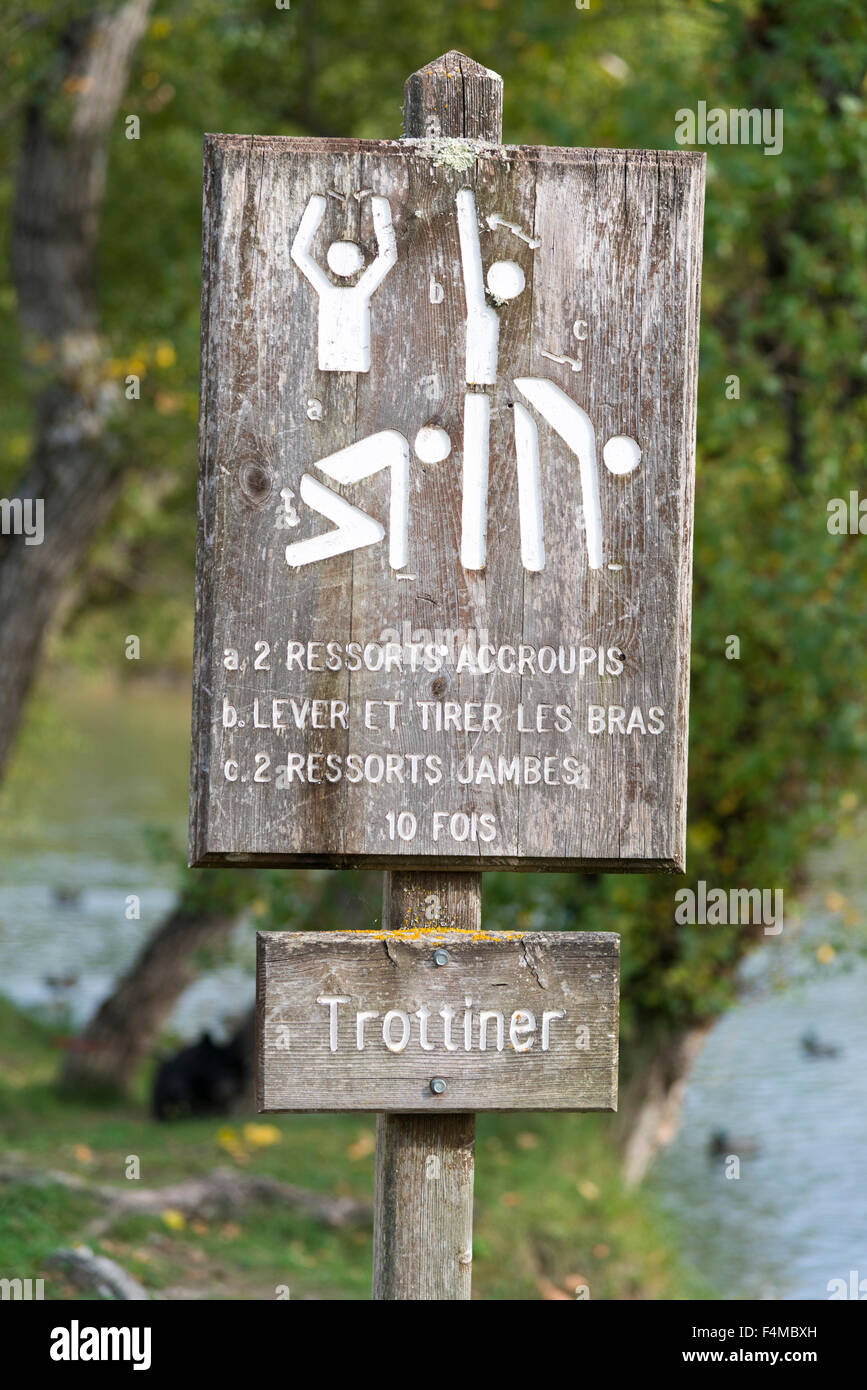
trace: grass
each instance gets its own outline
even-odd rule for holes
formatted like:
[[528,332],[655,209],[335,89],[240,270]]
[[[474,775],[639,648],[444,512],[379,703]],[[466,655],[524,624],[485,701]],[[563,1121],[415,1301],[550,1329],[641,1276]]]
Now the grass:
[[[673,1230],[643,1193],[624,1190],[610,1145],[608,1116],[480,1115],[477,1130],[474,1297],[495,1300],[574,1299],[577,1286],[588,1285],[591,1299],[669,1299],[712,1296],[679,1264]],[[157,1125],[146,1114],[147,1075],[143,1072],[135,1102],[111,1107],[61,1101],[52,1088],[60,1057],[49,1031],[0,999],[0,1164],[42,1171],[54,1169],[122,1187],[137,1158],[140,1183],[152,1188],[227,1166],[272,1176],[312,1190],[372,1199],[375,1121],[369,1116],[245,1116]],[[0,1277],[44,1278],[46,1299],[82,1297],[46,1260],[58,1246],[83,1243],[119,1262],[157,1297],[211,1299],[273,1299],[289,1292],[292,1299],[368,1299],[372,1246],[369,1228],[332,1231],[285,1208],[253,1205],[232,1219],[187,1220],[169,1208],[157,1216],[120,1216],[96,1236],[87,1229],[107,1212],[104,1204],[88,1194],[37,1181],[0,1187]]]

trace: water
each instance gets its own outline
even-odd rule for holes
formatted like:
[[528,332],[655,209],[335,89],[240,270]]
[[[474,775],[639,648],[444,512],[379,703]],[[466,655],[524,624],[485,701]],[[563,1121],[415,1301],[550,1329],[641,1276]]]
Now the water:
[[[752,956],[744,972],[745,1000],[723,1017],[710,1036],[688,1086],[680,1135],[657,1163],[651,1184],[679,1218],[685,1254],[715,1291],[728,1298],[823,1299],[830,1279],[867,1276],[867,1208],[862,1189],[867,1137],[867,963],[817,965],[814,947],[839,930],[841,912],[826,907],[823,888],[808,904],[799,945],[790,925]],[[87,1018],[174,901],[174,868],[154,861],[148,847],[147,826],[170,832],[179,847],[186,843],[190,700],[187,690],[149,688],[119,694],[97,690],[64,692],[62,710],[30,738],[0,802],[0,989],[16,1003],[55,1017],[63,1030]],[[236,934],[232,961],[200,977],[178,1003],[172,1026],[183,1037],[235,1018],[253,999],[253,931],[243,925]],[[818,867],[819,882],[833,885],[853,920],[867,915],[867,888],[862,881],[864,837],[837,845]],[[724,1159],[707,1157],[708,1138],[718,1129],[752,1140],[758,1152],[742,1156],[740,1178],[726,1179]],[[837,1057],[810,1059],[799,1040],[810,1029],[842,1050]],[[125,906],[131,893],[141,900],[140,920],[128,920]]]
[[[63,694],[62,714],[50,709],[13,768],[0,807],[0,990],[15,1002],[72,1029],[84,1023],[175,901],[175,864],[155,861],[151,831],[168,834],[179,853],[185,847],[188,793],[190,692],[174,687],[131,688],[121,694],[100,688],[74,689]],[[173,1016],[172,1027],[184,1038],[236,1015],[251,1002],[254,990],[252,932],[238,931],[227,964],[201,977],[184,995]],[[131,896],[138,898],[140,917],[129,916]]]
[[[867,1281],[867,1195],[864,1182],[867,1139],[867,962],[855,952],[867,911],[867,886],[863,872],[866,836],[862,833],[819,857],[814,867],[815,887],[805,902],[802,922],[787,922],[782,936],[770,939],[744,964],[744,1001],[722,1017],[708,1038],[686,1090],[681,1128],[672,1146],[658,1161],[651,1183],[678,1217],[685,1239],[685,1254],[720,1296],[735,1299],[827,1299],[829,1280],[848,1279],[852,1269]],[[707,1141],[719,1130],[731,1136],[726,1151],[737,1153],[738,1140],[752,1141],[756,1153],[742,1155],[739,1178],[726,1178],[726,1157],[709,1158]],[[809,1057],[800,1039],[811,1032],[838,1051],[837,1056]],[[837,957],[822,964],[815,955],[832,940],[838,944]]]
[[[867,1205],[864,1188],[864,1157],[867,1147],[867,965],[861,964],[851,972],[738,1007],[724,1016],[709,1038],[689,1083],[679,1135],[657,1166],[653,1183],[680,1218],[685,1237],[685,1254],[723,1297],[739,1299],[823,1299],[830,1280],[857,1268],[867,1278]],[[708,1136],[724,1128],[733,1139],[726,1149],[736,1153],[739,1137],[755,1141],[757,1154],[741,1157],[739,1179],[725,1177],[726,1158],[708,1156]],[[810,1058],[799,1040],[810,1029],[841,1048],[839,1057]]]

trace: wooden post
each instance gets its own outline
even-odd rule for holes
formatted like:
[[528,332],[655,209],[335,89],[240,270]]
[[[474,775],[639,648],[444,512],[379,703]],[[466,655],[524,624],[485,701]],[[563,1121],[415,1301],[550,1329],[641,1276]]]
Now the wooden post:
[[[426,1115],[380,1114],[377,1119],[373,1288],[374,1300],[469,1300],[471,1280],[475,1115]],[[502,78],[454,50],[409,77],[405,85],[404,125],[407,137],[473,138],[499,144],[502,136]],[[387,931],[428,922],[480,930],[482,873],[384,873],[382,928]]]
[[[377,1116],[374,1230],[373,1295],[375,1300],[469,1300],[471,1287],[475,1117],[474,1113],[427,1115],[381,1114]],[[387,931],[445,923],[460,929],[480,930],[482,873],[388,872],[384,873],[382,928]]]

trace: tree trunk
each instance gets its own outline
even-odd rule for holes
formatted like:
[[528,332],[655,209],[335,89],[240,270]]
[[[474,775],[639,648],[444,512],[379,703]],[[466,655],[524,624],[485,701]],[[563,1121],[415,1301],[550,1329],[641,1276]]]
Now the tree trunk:
[[109,134],[123,96],[134,51],[145,28],[153,0],[131,0],[109,17],[95,13],[70,25],[63,35],[59,82],[71,110],[65,130],[59,132],[42,105],[34,99],[26,115],[12,226],[12,264],[23,336],[31,355],[49,374],[36,402],[37,432],[31,464],[15,495],[23,504],[29,500],[44,507],[43,538],[28,545],[23,534],[0,534],[0,774],[8,757],[34,677],[45,633],[71,574],[85,554],[118,494],[124,462],[113,447],[108,425],[120,393],[105,374],[96,285],[96,257],[104,191]]
[[151,938],[109,998],[103,1002],[66,1059],[60,1078],[61,1089],[67,1093],[121,1096],[127,1093],[137,1068],[152,1049],[160,1030],[173,1010],[178,998],[199,973],[193,954],[205,944],[210,948],[224,944],[236,922],[236,913],[202,910],[192,913],[181,904]]

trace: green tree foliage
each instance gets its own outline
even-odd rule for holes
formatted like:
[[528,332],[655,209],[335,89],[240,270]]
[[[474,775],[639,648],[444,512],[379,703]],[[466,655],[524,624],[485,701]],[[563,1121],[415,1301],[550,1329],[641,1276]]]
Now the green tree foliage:
[[[450,47],[459,47],[502,73],[505,80],[505,136],[510,142],[675,147],[676,111],[698,105],[782,109],[785,148],[775,157],[754,145],[709,146],[698,449],[688,877],[489,875],[486,901],[491,925],[608,929],[623,932],[625,1038],[680,1026],[726,1005],[737,960],[750,943],[748,930],[676,926],[673,893],[683,883],[798,889],[807,849],[817,833],[831,834],[857,802],[865,748],[865,537],[828,534],[827,502],[867,483],[864,466],[867,287],[864,117],[867,17],[861,0],[683,0],[680,4],[634,0],[571,9],[563,0],[470,0],[437,7],[387,0],[293,0],[289,10],[264,0],[161,0],[141,48],[123,114],[140,118],[139,140],[120,121],[113,143],[102,254],[102,300],[114,375],[141,377],[141,399],[126,401],[117,427],[135,464],[115,520],[89,561],[67,629],[65,652],[101,666],[118,659],[117,630],[149,633],[170,666],[189,663],[197,395],[201,131],[397,136],[404,76]],[[11,113],[0,130],[1,198],[8,205],[21,117],[53,59],[58,33],[74,6],[50,0],[7,0],[3,22]],[[39,356],[16,338],[8,273],[0,287],[0,398],[12,424],[0,460],[0,487],[8,489],[29,448],[26,385]],[[268,922],[284,924],[301,892],[296,875],[243,876],[246,898],[272,893]],[[314,914],[339,924],[342,898],[337,889]],[[725,656],[728,637],[740,639],[739,659]],[[739,377],[739,399],[725,392],[731,375]]]

